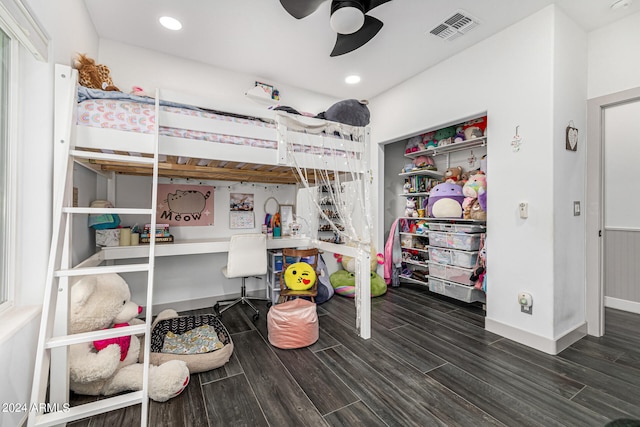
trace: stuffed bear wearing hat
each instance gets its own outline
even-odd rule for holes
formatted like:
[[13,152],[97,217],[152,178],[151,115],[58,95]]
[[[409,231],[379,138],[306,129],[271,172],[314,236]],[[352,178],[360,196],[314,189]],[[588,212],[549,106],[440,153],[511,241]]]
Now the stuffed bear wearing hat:
[[[73,345],[69,347],[70,389],[78,394],[95,395],[110,395],[125,391],[137,391],[143,388],[143,364],[137,363],[142,351],[140,341],[135,335]],[[130,300],[130,291],[126,282],[118,274],[105,274],[94,276],[85,276],[72,285],[69,321],[70,333],[76,334],[113,327],[119,327],[143,323],[136,317],[143,309]],[[163,402],[181,393],[188,384],[190,376],[186,365],[183,361],[173,360],[160,365],[149,367],[149,397],[156,401]]]

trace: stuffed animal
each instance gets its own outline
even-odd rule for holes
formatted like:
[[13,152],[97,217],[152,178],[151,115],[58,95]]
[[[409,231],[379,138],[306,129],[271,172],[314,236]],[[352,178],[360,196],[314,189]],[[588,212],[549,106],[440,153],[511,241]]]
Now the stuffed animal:
[[409,194],[411,191],[411,185],[409,181],[407,180],[406,180],[403,186],[403,194]]
[[460,181],[462,173],[462,169],[461,165],[456,167],[451,167],[447,169],[446,170],[443,179],[444,182],[456,184]]
[[79,84],[88,88],[99,89],[106,91],[119,91],[119,89],[114,85],[111,77],[109,68],[105,65],[100,64],[96,64],[94,59],[90,58],[84,54],[79,54],[75,61],[75,67],[78,71],[79,77]]
[[424,149],[435,148],[437,145],[437,141],[433,138],[435,138],[435,132],[429,132],[422,135],[422,145]]
[[[330,275],[330,282],[334,289],[336,294],[343,296],[352,298],[355,297],[355,274],[346,270],[339,270]],[[372,270],[371,272],[370,279],[371,293],[371,297],[376,297],[385,294],[387,290],[387,286],[383,278]]]
[[[143,375],[143,364],[138,362],[142,352],[140,340],[137,336],[127,336],[110,339],[71,345],[69,353],[70,389],[78,394],[95,395],[110,395],[126,391],[137,391],[142,389]],[[142,320],[135,318],[143,309],[130,300],[130,291],[126,282],[117,273],[83,277],[71,286],[69,325],[70,333],[74,334],[88,332],[113,327],[126,326],[130,324],[141,324]],[[159,366],[150,365],[149,370],[149,397],[156,401],[163,402],[181,393],[188,384],[191,375],[184,361],[172,360]]]
[[437,142],[438,147],[445,146],[451,144],[456,133],[456,127],[451,125],[450,127],[444,128],[437,131],[436,132],[434,137]]
[[486,175],[479,171],[472,175],[471,175],[463,186],[463,193],[466,198],[463,204],[463,208],[464,208],[475,199],[477,199],[479,196],[480,189],[486,189]]
[[463,211],[462,204],[464,197],[461,186],[451,183],[441,183],[432,188],[428,201],[428,216],[438,218],[442,217],[451,218],[462,218]]
[[422,155],[417,157],[416,157],[413,162],[414,166],[418,169],[429,170],[437,170],[435,163],[432,157]]
[[465,140],[473,139],[481,137],[485,135],[487,124],[487,117],[483,115],[483,117],[465,122],[463,125]]
[[[348,272],[355,273],[355,258],[345,255],[339,255],[337,259],[341,263],[343,268]],[[374,258],[373,254],[375,253],[375,248],[371,246],[370,252],[371,256],[370,261],[370,270],[376,272],[378,265],[384,264],[384,256],[379,252]]]
[[410,154],[419,150],[420,149],[419,145],[420,145],[422,141],[421,137],[417,136],[417,137],[408,138],[405,150],[405,154]]
[[456,127],[456,132],[453,138],[454,138],[453,141],[455,143],[459,143],[464,141],[465,139],[464,129],[463,126],[460,125]]
[[406,201],[405,214],[406,217],[417,217],[416,202],[416,201],[413,197],[409,197]]
[[474,199],[470,206],[469,211],[469,217],[470,219],[477,220],[486,221],[487,217],[486,213],[481,207],[480,203],[478,199]]
[[370,112],[367,106],[369,101],[364,100],[360,101],[353,99],[347,99],[336,103],[330,107],[324,112],[318,114],[316,118],[342,123],[353,126],[365,126],[369,124],[370,120]]

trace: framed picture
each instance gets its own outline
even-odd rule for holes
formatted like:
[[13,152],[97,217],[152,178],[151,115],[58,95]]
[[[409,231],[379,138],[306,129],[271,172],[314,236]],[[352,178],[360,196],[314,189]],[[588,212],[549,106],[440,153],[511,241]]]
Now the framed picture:
[[280,205],[280,215],[281,219],[282,235],[291,235],[291,225],[294,221],[293,205]]

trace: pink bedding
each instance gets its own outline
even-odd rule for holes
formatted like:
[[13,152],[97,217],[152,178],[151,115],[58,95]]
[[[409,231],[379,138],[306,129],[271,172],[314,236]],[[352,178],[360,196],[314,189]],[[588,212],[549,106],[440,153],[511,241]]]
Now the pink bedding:
[[[89,99],[78,104],[77,122],[80,125],[144,133],[154,133],[155,119],[155,106],[126,100],[102,99]],[[239,145],[267,148],[276,148],[276,142],[272,141],[209,133],[183,129],[160,127],[160,135],[178,137]],[[230,121],[243,124],[274,128],[274,124],[256,120],[223,115],[205,111],[165,106],[160,106],[163,110],[182,114],[219,120]]]

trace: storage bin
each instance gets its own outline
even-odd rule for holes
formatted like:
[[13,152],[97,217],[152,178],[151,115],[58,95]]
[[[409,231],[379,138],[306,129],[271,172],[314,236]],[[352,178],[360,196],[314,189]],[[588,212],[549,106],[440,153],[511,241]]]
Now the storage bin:
[[429,276],[429,291],[469,303],[474,302],[486,302],[486,297],[484,292],[471,286],[467,286]]
[[460,224],[440,223],[434,222],[436,223],[429,223],[429,229],[432,231],[459,232],[470,233],[480,233],[485,231],[485,224],[474,224],[470,223],[466,224]]
[[481,233],[476,234],[460,233],[438,232],[430,232],[429,241],[430,245],[440,247],[470,251],[479,250]]
[[478,251],[472,251],[474,252],[456,250],[436,247],[429,247],[429,259],[434,262],[444,264],[450,264],[466,268],[470,268],[474,267],[477,261]]
[[469,286],[473,286],[473,282],[470,279],[473,269],[444,264],[440,264],[433,262],[429,262],[429,275],[444,279]]

